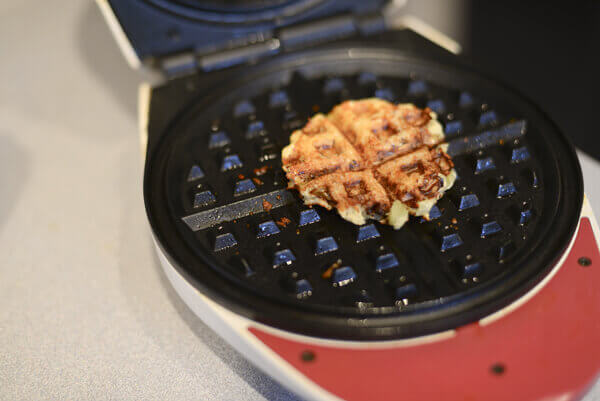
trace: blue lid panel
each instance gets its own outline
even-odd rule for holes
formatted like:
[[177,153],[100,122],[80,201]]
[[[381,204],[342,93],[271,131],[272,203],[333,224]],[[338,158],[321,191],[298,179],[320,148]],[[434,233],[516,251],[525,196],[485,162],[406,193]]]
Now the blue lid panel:
[[187,51],[198,50],[208,53],[232,43],[236,44],[260,42],[273,36],[274,30],[300,23],[336,15],[354,13],[358,14],[380,10],[386,0],[363,1],[359,0],[336,1],[332,0],[241,0],[228,2],[209,0],[109,0],[109,4],[136,54],[142,60],[152,57],[157,58],[165,55]]

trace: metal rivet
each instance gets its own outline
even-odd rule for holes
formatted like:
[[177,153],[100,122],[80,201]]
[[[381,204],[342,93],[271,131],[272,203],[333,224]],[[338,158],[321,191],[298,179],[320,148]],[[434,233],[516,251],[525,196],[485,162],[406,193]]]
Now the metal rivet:
[[491,373],[495,375],[500,375],[504,374],[505,370],[506,370],[505,366],[501,363],[496,363],[492,365],[490,369]]
[[578,264],[584,267],[590,266],[592,263],[591,259],[587,257],[580,257],[578,260]]
[[301,353],[301,357],[302,361],[307,362],[313,362],[316,357],[315,353],[313,351],[309,350],[305,350]]

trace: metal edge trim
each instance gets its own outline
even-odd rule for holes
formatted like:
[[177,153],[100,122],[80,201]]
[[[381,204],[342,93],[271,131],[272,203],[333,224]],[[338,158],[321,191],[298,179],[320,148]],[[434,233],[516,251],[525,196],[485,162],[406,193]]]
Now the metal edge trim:
[[122,53],[130,67],[137,70],[141,68],[141,62],[131,43],[118,20],[108,0],[96,0],[96,3],[100,9]]

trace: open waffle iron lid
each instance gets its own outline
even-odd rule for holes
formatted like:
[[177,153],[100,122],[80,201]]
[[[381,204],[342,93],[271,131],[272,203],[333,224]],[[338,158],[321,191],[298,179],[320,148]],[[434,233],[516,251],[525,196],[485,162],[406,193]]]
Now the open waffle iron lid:
[[[582,176],[574,150],[552,121],[522,95],[480,74],[446,54],[431,52],[432,44],[409,32],[382,32],[366,37],[357,33],[353,37],[264,57],[263,61],[215,72],[194,65],[195,77],[181,76],[153,90],[150,108],[149,145],[146,161],[144,191],[147,211],[157,243],[173,266],[197,289],[236,312],[268,325],[293,332],[330,338],[365,340],[410,337],[451,329],[486,316],[525,294],[550,271],[567,247],[577,225],[583,198]],[[375,96],[395,102],[408,102],[437,111],[446,133],[458,176],[455,186],[436,204],[429,221],[414,218],[398,231],[374,222],[358,227],[319,207],[306,208],[297,194],[286,190],[286,180],[281,168],[280,151],[289,142],[289,135],[317,111],[327,112],[342,100]],[[149,0],[132,2],[114,1],[110,4],[140,59],[158,58],[187,48],[202,49],[220,32],[219,46],[253,46],[231,38],[252,38],[251,32],[267,32],[260,40],[269,37],[277,25],[313,19],[317,9],[320,17],[355,11],[363,2],[298,1],[202,2]],[[254,14],[294,9],[302,10],[289,19],[253,20],[251,28],[232,18],[211,21],[208,16]],[[177,26],[177,40],[165,41],[164,33],[167,26]],[[310,31],[291,29],[286,40],[308,36]],[[167,104],[176,104],[177,113],[164,113]],[[191,30],[194,43],[185,41],[188,23]],[[197,93],[182,105],[183,92]],[[152,125],[153,118],[169,120]],[[332,24],[338,30],[345,24]],[[379,7],[385,2],[371,2]]]
[[[249,45],[255,46],[257,52],[276,53],[279,46],[275,38],[277,30],[288,26],[325,18],[333,15],[342,17],[331,27],[342,32],[353,29],[344,15],[364,15],[379,11],[386,0],[346,0],[342,1],[328,0],[129,0],[100,0],[101,4],[107,4],[114,14],[138,59],[156,64],[161,62],[161,58],[175,54],[184,55],[190,53],[211,54],[227,48],[239,48]],[[306,32],[302,31],[287,32],[289,42],[306,37]]]

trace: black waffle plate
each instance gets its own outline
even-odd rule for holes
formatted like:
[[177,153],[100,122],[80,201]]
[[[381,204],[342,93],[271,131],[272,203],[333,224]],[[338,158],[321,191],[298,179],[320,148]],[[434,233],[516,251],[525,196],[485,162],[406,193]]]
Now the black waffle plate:
[[[291,56],[254,67],[195,103],[175,121],[156,152],[148,157],[145,186],[147,207],[156,237],[169,258],[196,287],[237,312],[274,326],[298,332],[329,337],[363,339],[405,337],[449,329],[485,316],[520,296],[546,274],[568,244],[578,220],[583,193],[579,167],[572,148],[547,117],[518,94],[469,70],[405,57],[392,50],[356,48],[352,50],[317,51]],[[375,222],[359,227],[341,219],[334,211],[305,207],[295,192],[286,191],[286,180],[281,170],[280,153],[293,130],[303,125],[314,112],[326,112],[343,100],[375,96],[434,109],[445,129],[459,179],[433,210],[431,222],[414,217],[399,231]]]

